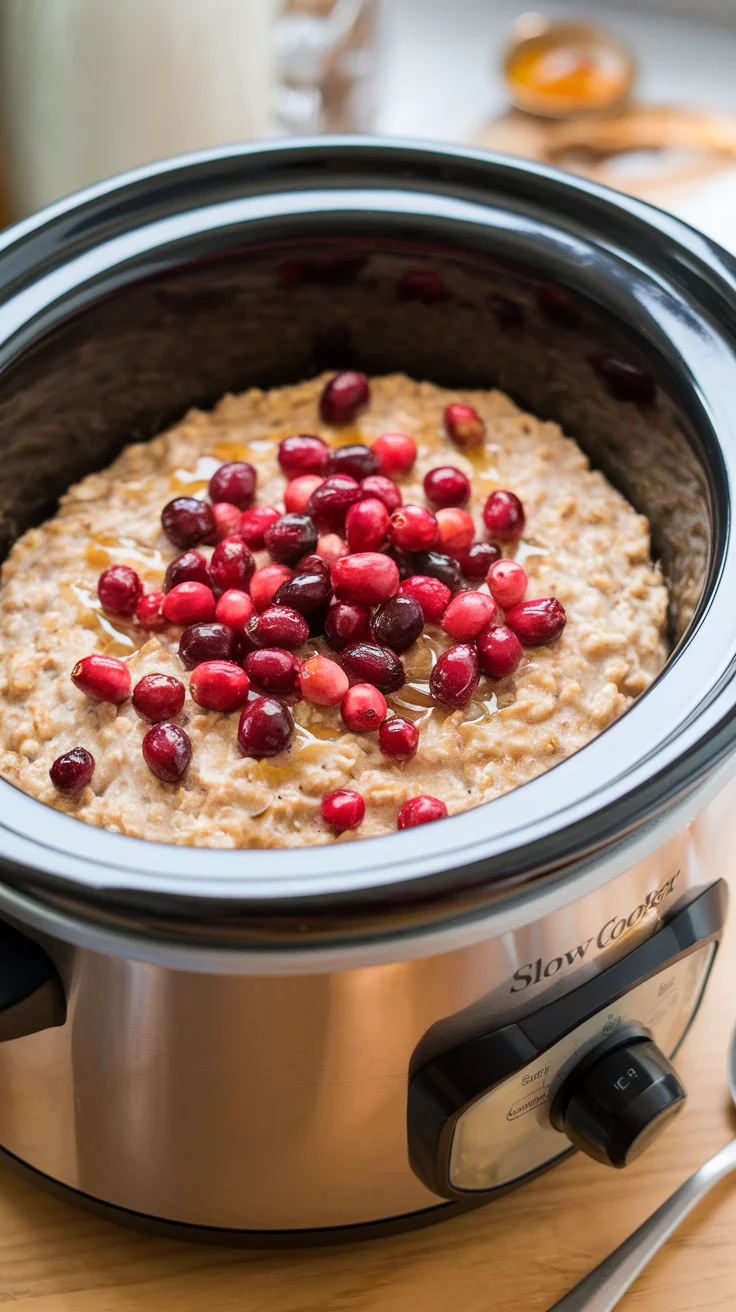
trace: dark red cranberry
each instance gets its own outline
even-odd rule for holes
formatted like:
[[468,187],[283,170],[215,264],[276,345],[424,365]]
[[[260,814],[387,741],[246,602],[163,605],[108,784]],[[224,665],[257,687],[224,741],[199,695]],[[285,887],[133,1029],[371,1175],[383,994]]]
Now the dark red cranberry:
[[536,290],[536,297],[539,308],[548,319],[566,329],[571,330],[580,326],[582,319],[582,314],[580,306],[574,295],[567,289],[552,282],[539,284]]
[[183,777],[190,763],[192,752],[191,742],[186,732],[178,726],[168,723],[161,723],[153,726],[143,738],[142,749],[144,760],[153,774],[164,782],[175,784]]
[[216,531],[216,523],[211,507],[206,503],[193,497],[179,497],[170,501],[164,508],[161,519],[164,532],[173,545],[181,549],[193,547],[213,536]]
[[370,389],[368,380],[365,374],[354,370],[346,370],[335,375],[325,386],[320,401],[320,413],[324,422],[333,425],[342,425],[352,422],[368,405],[370,398]]
[[162,610],[165,617],[171,623],[186,625],[213,620],[215,615],[215,599],[211,588],[203,584],[194,582],[179,583],[163,597]]
[[440,656],[430,675],[429,685],[431,694],[442,704],[457,709],[466,706],[477,689],[479,678],[479,670],[478,659],[475,647],[465,643],[458,643],[450,648]]
[[447,294],[445,285],[439,274],[432,270],[424,269],[408,270],[397,283],[397,294],[401,300],[410,301],[418,301],[426,305],[433,304],[445,298]]
[[437,551],[420,552],[414,557],[415,573],[420,575],[438,579],[449,587],[452,592],[456,592],[462,588],[463,584],[462,574],[458,562],[453,557]]
[[280,443],[278,455],[279,465],[289,479],[308,474],[323,474],[330,454],[330,449],[320,436],[308,434],[296,434],[286,438]]
[[154,723],[175,718],[181,711],[184,704],[186,689],[179,679],[160,673],[153,673],[142,677],[133,689],[132,706],[141,719]]
[[307,515],[291,513],[284,515],[267,529],[264,535],[265,546],[274,560],[279,563],[290,563],[307,554],[312,553],[317,545],[318,534],[314,521]]
[[487,629],[478,636],[477,643],[478,658],[481,671],[488,676],[499,679],[504,678],[515,672],[523,656],[523,648],[515,634],[505,625],[498,625]]
[[50,767],[49,774],[52,782],[59,792],[70,794],[79,792],[90,783],[95,769],[95,760],[91,753],[81,746],[77,746],[64,753],[55,759]]
[[130,697],[131,683],[130,671],[125,662],[115,657],[94,653],[77,661],[71,673],[72,682],[79,690],[92,699],[118,704]]
[[245,658],[245,669],[255,688],[260,691],[278,696],[295,696],[299,688],[299,675],[301,663],[294,653],[280,648],[272,647],[249,652]]
[[346,691],[341,704],[341,714],[343,721],[348,729],[355,732],[367,732],[377,729],[383,723],[387,713],[387,704],[384,696],[377,688],[369,684],[355,684]]
[[330,603],[325,603],[307,617],[309,626],[309,635],[311,639],[324,637],[326,620],[330,609]]
[[255,569],[255,562],[251,551],[241,538],[226,538],[215,547],[209,565],[212,589],[218,597],[228,590],[235,589],[246,592]]
[[399,656],[390,648],[366,642],[359,642],[351,645],[343,650],[341,659],[343,667],[351,681],[355,683],[370,683],[384,693],[396,692],[405,684],[406,678],[403,664]]
[[249,463],[239,461],[223,464],[213,475],[209,484],[209,494],[212,502],[231,503],[243,511],[251,506],[256,489],[257,477],[255,468]]
[[245,670],[233,662],[221,661],[211,661],[202,663],[194,669],[190,677],[190,694],[194,702],[202,708],[227,714],[239,707],[247,700],[250,684],[249,677]]
[[452,594],[449,587],[438,579],[420,575],[415,575],[401,583],[399,596],[407,596],[416,600],[421,608],[425,623],[432,623],[439,624],[451,600]]
[[490,494],[486,501],[483,511],[483,519],[490,536],[502,542],[513,541],[521,537],[525,524],[525,515],[522,503],[515,493],[505,490],[499,490]]
[[360,484],[348,474],[338,474],[328,477],[323,484],[313,492],[307,505],[308,513],[320,529],[342,532],[348,510],[353,504],[361,499],[362,495]]
[[186,668],[191,670],[204,661],[217,660],[230,660],[233,655],[236,637],[234,630],[225,624],[217,622],[196,623],[185,630],[181,637],[178,651],[180,659]]
[[472,581],[485,580],[491,566],[502,557],[501,549],[496,544],[488,543],[475,543],[463,551],[457,553],[457,562],[466,578]]
[[140,598],[136,607],[135,618],[141,627],[148,630],[157,630],[165,627],[166,621],[162,611],[162,605],[164,598],[164,593],[155,591],[147,594]]
[[599,353],[590,357],[590,363],[605,383],[611,396],[618,401],[629,402],[647,405],[653,404],[656,400],[657,390],[655,381],[651,374],[639,366],[618,357],[604,353]]
[[309,627],[304,616],[291,607],[273,604],[260,613],[253,615],[245,627],[245,633],[253,645],[259,647],[278,647],[293,649],[303,644],[309,636]]
[[276,606],[290,607],[304,616],[309,616],[318,610],[330,598],[332,591],[329,574],[325,572],[305,572],[296,574],[293,578],[282,583],[272,598],[272,604]]
[[296,563],[295,567],[295,572],[299,574],[313,574],[318,573],[323,575],[328,578],[330,574],[330,567],[323,558],[314,552],[299,559]]
[[371,609],[367,604],[356,602],[338,602],[329,608],[325,622],[324,633],[329,646],[338,653],[353,644],[370,640],[371,632]]
[[396,716],[383,720],[378,732],[378,741],[380,750],[387,756],[398,761],[406,761],[415,755],[419,740],[419,729],[415,724],[401,717]]
[[164,576],[163,589],[164,593],[168,593],[175,587],[184,582],[197,582],[212,587],[208,561],[202,554],[193,550],[182,553],[169,563]]
[[400,809],[397,822],[398,829],[403,829],[420,825],[447,817],[447,808],[444,802],[429,795],[420,795],[404,803]]
[[489,300],[489,306],[500,329],[506,332],[520,331],[525,325],[526,317],[523,308],[516,300],[500,295],[490,295]]
[[341,474],[348,474],[358,481],[376,473],[378,469],[378,459],[371,448],[362,444],[353,444],[341,447],[331,451],[327,464],[326,471],[328,475]]
[[397,484],[391,479],[382,474],[375,474],[361,481],[360,487],[363,498],[375,498],[382,502],[390,514],[402,504],[403,500],[401,491]]
[[469,450],[482,445],[485,437],[485,426],[484,422],[472,406],[462,403],[451,403],[444,410],[444,422],[447,433],[451,440],[462,450]]
[[410,435],[400,432],[382,434],[373,442],[373,449],[381,474],[388,477],[407,474],[412,468],[417,458],[417,443]]
[[343,789],[335,792],[324,798],[321,804],[321,816],[323,821],[336,831],[341,832],[356,828],[361,824],[365,814],[365,802],[362,796],[354,790]]
[[466,504],[470,496],[470,483],[466,475],[460,470],[452,466],[440,466],[429,471],[425,477],[423,485],[428,501],[436,508],[461,507]]
[[354,504],[348,512],[345,525],[345,533],[350,552],[368,552],[378,550],[385,540],[389,524],[389,513],[384,503],[376,498],[367,498]]
[[535,647],[549,644],[559,637],[566,625],[566,613],[559,601],[554,596],[522,602],[511,608],[506,614],[506,624],[516,635],[524,647]]
[[374,636],[379,643],[401,653],[414,643],[424,628],[424,616],[422,607],[419,601],[410,595],[398,595],[380,605],[373,618],[372,628]]
[[255,506],[243,512],[240,517],[238,534],[252,550],[261,550],[264,546],[264,535],[267,528],[278,520],[281,516],[280,512],[272,506]]
[[433,513],[424,507],[409,504],[400,506],[390,517],[389,530],[391,540],[396,546],[411,552],[424,551],[430,548],[436,542],[438,534],[437,521]]
[[110,613],[122,617],[132,617],[143,594],[143,586],[139,576],[132,568],[124,565],[111,565],[100,573],[98,584],[98,597],[103,608]]
[[389,556],[396,564],[399,571],[400,580],[403,581],[413,576],[416,572],[415,562],[413,554],[391,543],[382,548],[383,553]]
[[374,552],[363,552],[339,558],[332,566],[331,581],[337,599],[343,601],[357,601],[372,605],[386,600],[397,593],[400,582],[399,570],[395,562],[385,554]]
[[289,747],[294,733],[294,722],[290,711],[281,701],[269,696],[261,696],[248,704],[241,713],[238,729],[238,744],[244,756],[259,758],[275,756]]

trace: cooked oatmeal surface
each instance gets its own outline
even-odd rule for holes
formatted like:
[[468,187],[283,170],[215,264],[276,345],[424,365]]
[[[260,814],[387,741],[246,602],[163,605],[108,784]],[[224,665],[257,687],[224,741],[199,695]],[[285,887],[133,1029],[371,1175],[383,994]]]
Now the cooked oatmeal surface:
[[[211,413],[191,412],[178,425],[148,443],[129,446],[107,471],[90,476],[67,492],[56,517],[20,538],[3,567],[0,594],[0,775],[30,795],[91,824],[145,839],[219,848],[293,846],[334,841],[319,816],[321,798],[343,786],[359,790],[367,803],[364,823],[338,841],[392,832],[401,803],[422,792],[439,797],[451,814],[485,802],[531,779],[579,749],[623,712],[664,666],[667,595],[659,569],[651,560],[648,525],[556,425],[524,414],[501,392],[452,392],[394,374],[372,380],[372,405],[351,428],[331,429],[319,420],[318,403],[325,377],[278,390],[225,396]],[[420,723],[420,744],[415,759],[396,765],[380,753],[376,735],[346,731],[338,710],[300,701],[293,707],[296,731],[290,750],[266,761],[244,758],[237,746],[238,711],[227,716],[198,708],[188,696],[178,721],[192,738],[193,760],[181,784],[166,785],[151,774],[140,752],[147,726],[131,708],[91,701],[73,686],[69,675],[78,658],[98,650],[127,659],[134,682],[151,672],[171,673],[188,685],[189,676],[176,655],[181,627],[151,635],[100,610],[95,588],[100,571],[113,562],[136,568],[147,590],[160,587],[165,566],[177,553],[161,532],[160,510],[174,495],[205,495],[208,479],[222,461],[248,460],[258,469],[257,503],[282,506],[286,480],[276,461],[278,441],[292,432],[318,432],[331,445],[368,441],[387,431],[408,431],[419,444],[416,466],[400,483],[405,503],[426,504],[421,480],[437,464],[454,464],[470,477],[478,540],[485,538],[481,509],[490,491],[507,487],[522,497],[527,519],[524,538],[512,552],[530,574],[527,598],[556,595],[567,611],[567,626],[555,645],[527,650],[516,674],[498,682],[482,677],[478,692],[464,710],[452,711],[435,704],[426,685],[434,660],[452,641],[432,625],[403,656],[409,684],[388,699],[389,708]],[[487,423],[486,444],[468,457],[444,436],[441,413],[449,400],[467,401]],[[93,780],[76,799],[57,793],[47,773],[54,758],[78,744],[87,748],[97,760]],[[309,641],[297,654],[332,653],[322,640]],[[256,552],[257,566],[268,562],[267,552]]]

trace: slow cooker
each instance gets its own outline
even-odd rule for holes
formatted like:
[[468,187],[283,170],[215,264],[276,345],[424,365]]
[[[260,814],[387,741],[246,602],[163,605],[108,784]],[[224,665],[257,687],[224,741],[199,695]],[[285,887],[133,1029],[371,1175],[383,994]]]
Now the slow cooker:
[[194,404],[209,405],[225,390],[280,384],[347,364],[459,386],[498,385],[538,415],[556,418],[650,522],[669,586],[672,655],[663,674],[621,719],[565,763],[496,801],[441,822],[376,839],[295,850],[209,850],[150,843],[89,827],[0,784],[0,1146],[6,1160],[83,1203],[184,1236],[243,1243],[324,1241],[429,1221],[494,1198],[579,1147],[606,1167],[624,1167],[675,1114],[686,1095],[672,1058],[697,1010],[721,935],[736,813],[729,782],[736,771],[736,559],[731,530],[736,441],[736,265],[687,226],[642,204],[545,168],[489,154],[347,138],[188,155],[97,186],[7,231],[0,242],[0,524],[4,545],[47,514],[70,481],[107,464],[124,443],[149,437]]

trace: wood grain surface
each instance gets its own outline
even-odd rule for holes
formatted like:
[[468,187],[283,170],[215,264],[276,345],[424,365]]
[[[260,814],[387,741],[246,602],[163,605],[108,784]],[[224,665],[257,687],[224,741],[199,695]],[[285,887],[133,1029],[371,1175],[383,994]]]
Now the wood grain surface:
[[[690,1095],[685,1111],[637,1163],[624,1172],[614,1172],[576,1155],[536,1182],[473,1214],[412,1234],[340,1248],[283,1252],[245,1252],[207,1248],[143,1237],[75,1210],[0,1169],[0,1300],[17,1312],[375,1312],[543,1312],[633,1229],[735,1131],[726,1087],[726,1053],[731,1026],[736,1016],[736,913],[732,918],[697,1025],[687,1039],[677,1063]],[[624,1312],[733,1312],[736,1307],[736,1177],[718,1187],[661,1252],[620,1305]]]

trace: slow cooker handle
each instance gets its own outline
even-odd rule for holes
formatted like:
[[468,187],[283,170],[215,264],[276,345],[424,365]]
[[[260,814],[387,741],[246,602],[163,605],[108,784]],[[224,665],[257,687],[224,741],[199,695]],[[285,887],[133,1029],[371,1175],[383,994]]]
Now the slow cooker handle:
[[38,943],[6,924],[0,923],[0,1041],[15,1039],[49,1028],[62,1025],[66,1018],[66,998],[60,977],[52,961]]

